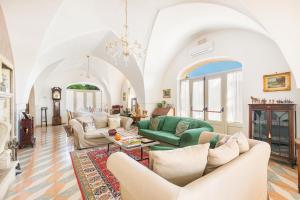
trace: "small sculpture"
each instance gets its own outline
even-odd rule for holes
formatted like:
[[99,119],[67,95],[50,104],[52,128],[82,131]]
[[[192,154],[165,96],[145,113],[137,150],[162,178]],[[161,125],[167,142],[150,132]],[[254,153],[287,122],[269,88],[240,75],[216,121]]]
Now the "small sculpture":
[[252,96],[251,95],[252,104],[259,104],[260,103],[260,99],[256,98]]

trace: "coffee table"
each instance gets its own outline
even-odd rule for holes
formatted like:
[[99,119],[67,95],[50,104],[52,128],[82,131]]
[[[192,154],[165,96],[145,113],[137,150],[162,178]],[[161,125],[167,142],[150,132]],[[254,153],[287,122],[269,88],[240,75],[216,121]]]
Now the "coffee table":
[[107,152],[109,155],[110,151],[110,145],[113,144],[118,146],[121,152],[122,151],[131,151],[136,149],[140,149],[140,159],[135,159],[138,161],[146,160],[149,158],[144,158],[143,156],[144,152],[143,154],[145,148],[148,147],[160,144],[158,141],[154,141],[149,143],[143,143],[133,146],[128,146],[124,144],[123,143],[122,141],[130,139],[135,139],[139,140],[145,137],[143,137],[136,134],[133,134],[129,132],[122,130],[118,130],[119,135],[120,134],[122,139],[117,141],[114,136],[109,136],[109,134],[108,133],[104,134],[105,138],[111,142],[107,144]]

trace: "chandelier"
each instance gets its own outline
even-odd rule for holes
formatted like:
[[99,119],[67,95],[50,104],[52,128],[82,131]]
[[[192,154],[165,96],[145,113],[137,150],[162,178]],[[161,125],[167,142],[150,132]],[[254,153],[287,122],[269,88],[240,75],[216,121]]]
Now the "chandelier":
[[125,0],[125,23],[123,27],[124,28],[120,38],[117,39],[109,42],[106,45],[106,51],[108,55],[114,59],[115,63],[122,62],[126,65],[128,64],[130,56],[134,56],[138,63],[139,62],[143,59],[146,53],[146,51],[142,46],[137,40],[134,40],[134,42],[129,41],[128,32],[128,2],[129,1]]

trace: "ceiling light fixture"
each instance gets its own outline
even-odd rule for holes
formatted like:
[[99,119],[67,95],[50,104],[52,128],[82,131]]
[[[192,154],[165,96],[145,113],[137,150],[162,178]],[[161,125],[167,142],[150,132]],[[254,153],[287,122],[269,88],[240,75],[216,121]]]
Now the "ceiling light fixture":
[[91,56],[87,55],[87,69],[86,78],[89,79],[90,77],[90,57]]
[[123,32],[121,36],[121,37],[116,40],[108,42],[106,45],[106,50],[107,54],[113,58],[115,63],[122,62],[126,65],[128,64],[130,56],[134,56],[137,61],[138,62],[142,61],[146,53],[146,51],[142,46],[137,40],[134,40],[134,42],[130,42],[129,40],[128,33],[128,2],[129,1],[125,0],[125,23]]

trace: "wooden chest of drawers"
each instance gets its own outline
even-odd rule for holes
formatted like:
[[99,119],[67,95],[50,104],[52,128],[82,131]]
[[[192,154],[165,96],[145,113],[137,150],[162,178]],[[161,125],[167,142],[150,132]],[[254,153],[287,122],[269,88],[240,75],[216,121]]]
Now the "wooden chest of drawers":
[[20,125],[20,133],[19,144],[19,148],[23,148],[26,145],[31,145],[33,147],[35,143],[34,130],[34,121],[33,117],[30,119],[22,119]]

